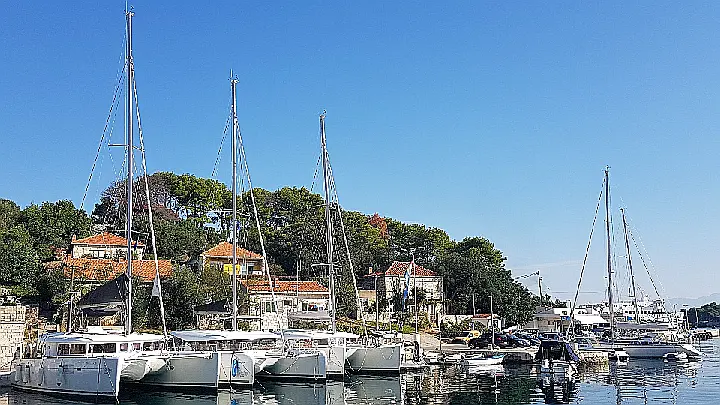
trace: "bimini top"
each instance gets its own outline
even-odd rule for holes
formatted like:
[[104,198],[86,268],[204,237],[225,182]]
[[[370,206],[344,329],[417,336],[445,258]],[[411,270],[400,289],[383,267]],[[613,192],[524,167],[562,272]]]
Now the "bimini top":
[[92,333],[72,332],[70,333],[60,332],[44,334],[40,338],[41,342],[50,343],[112,343],[135,342],[149,342],[160,341],[165,338],[161,335],[142,333],[132,333],[128,335],[111,333]]
[[217,341],[243,340],[250,341],[265,339],[280,339],[279,335],[271,332],[255,331],[240,331],[218,330],[188,330],[184,331],[174,331],[169,334],[184,341],[198,342]]

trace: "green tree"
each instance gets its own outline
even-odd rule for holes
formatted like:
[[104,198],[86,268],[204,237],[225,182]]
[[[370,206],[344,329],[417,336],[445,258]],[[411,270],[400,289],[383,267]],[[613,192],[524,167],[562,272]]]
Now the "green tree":
[[[201,302],[199,283],[197,276],[192,270],[184,266],[181,266],[176,268],[172,276],[162,282],[162,286],[166,320],[167,326],[170,330],[185,329],[194,326],[195,321],[194,312],[194,307]],[[159,319],[159,316],[155,315],[152,319]]]
[[505,257],[488,239],[475,237],[465,239],[458,243],[439,259],[438,272],[444,277],[445,289],[445,299],[448,304],[449,313],[462,314],[472,313],[472,304],[474,295],[476,311],[483,313],[490,313],[490,296],[493,301],[493,311],[501,316],[510,324],[520,324],[530,320],[534,311],[535,301],[532,294],[523,286],[513,279],[510,271],[504,267]]
[[21,214],[21,210],[19,206],[14,202],[10,200],[4,199],[0,199],[0,230],[4,229],[8,229],[16,225],[19,219]]
[[6,286],[11,288],[15,294],[22,296],[35,293],[35,284],[40,268],[40,263],[39,258],[33,246],[32,240],[29,233],[22,227],[17,226],[7,229],[0,229],[0,285]]
[[42,262],[53,257],[53,249],[67,249],[70,245],[73,236],[82,237],[88,236],[90,231],[90,219],[84,211],[76,208],[70,200],[62,200],[54,203],[45,202],[38,206],[34,204],[27,207],[22,211],[21,220],[32,240],[33,245]]
[[169,259],[179,263],[183,263],[193,259],[197,259],[203,251],[216,244],[220,241],[220,234],[212,228],[202,227],[195,224],[198,220],[188,219],[186,220],[171,221],[163,220],[155,221],[155,230],[158,252],[158,256],[163,259]]

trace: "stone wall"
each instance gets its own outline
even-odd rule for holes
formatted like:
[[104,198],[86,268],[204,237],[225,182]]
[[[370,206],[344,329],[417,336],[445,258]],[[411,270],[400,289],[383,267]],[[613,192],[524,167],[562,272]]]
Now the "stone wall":
[[19,305],[11,306],[0,306],[0,371],[8,371],[14,356],[23,343],[25,329],[26,307]]

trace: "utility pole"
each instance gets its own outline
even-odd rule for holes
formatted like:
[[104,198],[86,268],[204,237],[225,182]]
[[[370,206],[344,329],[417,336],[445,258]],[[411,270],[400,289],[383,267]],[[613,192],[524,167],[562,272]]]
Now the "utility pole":
[[474,317],[476,313],[475,298],[475,293],[473,293],[472,296],[472,303],[473,313],[473,317]]
[[494,348],[495,335],[494,326],[494,320],[493,301],[493,297],[491,293],[490,295],[490,311],[491,313],[490,322],[492,334],[492,339],[491,348]]
[[379,327],[379,298],[377,285],[378,283],[378,275],[374,273],[374,280],[375,300],[376,324],[376,331],[380,330]]

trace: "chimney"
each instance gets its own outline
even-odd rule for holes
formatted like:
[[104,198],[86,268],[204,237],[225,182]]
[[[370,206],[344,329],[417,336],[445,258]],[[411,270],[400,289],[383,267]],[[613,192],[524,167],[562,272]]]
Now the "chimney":
[[368,274],[371,275],[373,274],[373,268],[371,265],[368,269]]

